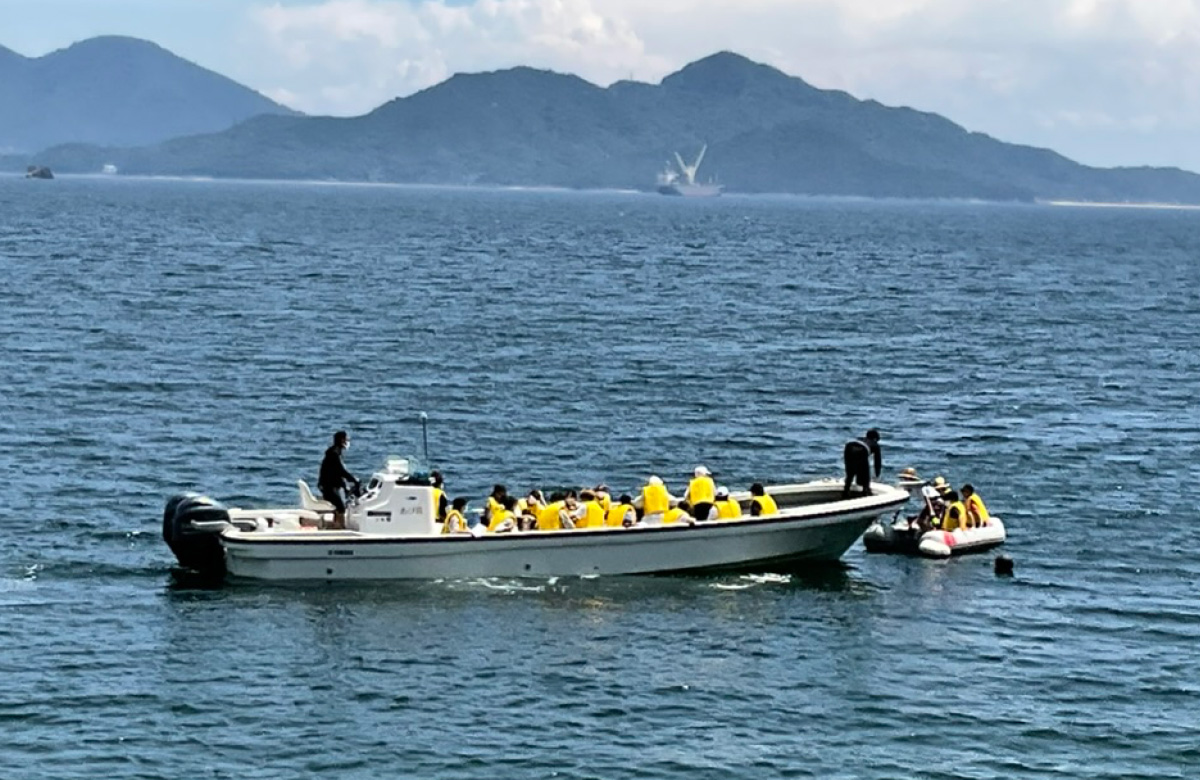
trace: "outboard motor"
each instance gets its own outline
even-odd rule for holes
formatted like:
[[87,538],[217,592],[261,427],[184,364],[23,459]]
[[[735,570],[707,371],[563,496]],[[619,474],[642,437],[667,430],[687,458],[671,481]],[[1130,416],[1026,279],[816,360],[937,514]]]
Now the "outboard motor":
[[231,523],[229,511],[218,502],[206,496],[194,493],[186,493],[174,496],[168,500],[164,511],[163,532],[164,539],[182,566],[207,574],[223,574],[225,570],[224,551],[219,538],[220,533]]

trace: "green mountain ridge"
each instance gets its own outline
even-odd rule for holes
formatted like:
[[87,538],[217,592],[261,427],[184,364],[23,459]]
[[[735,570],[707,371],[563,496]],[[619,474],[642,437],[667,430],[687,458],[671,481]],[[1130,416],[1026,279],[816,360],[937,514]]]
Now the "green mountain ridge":
[[720,52],[688,65],[656,85],[622,80],[604,89],[575,76],[526,67],[459,75],[407,97],[392,100],[356,118],[257,116],[223,132],[181,138],[136,148],[102,148],[78,144],[46,150],[36,160],[64,172],[90,172],[111,161],[125,173],[444,184],[653,189],[655,175],[678,149],[686,158],[709,146],[698,178],[716,177],[731,192],[1007,200],[1154,201],[1200,204],[1200,176],[1176,169],[1135,168],[1099,169],[1080,165],[1051,150],[1010,144],[966,129],[940,115],[858,99],[844,92],[823,89],[731,52]]

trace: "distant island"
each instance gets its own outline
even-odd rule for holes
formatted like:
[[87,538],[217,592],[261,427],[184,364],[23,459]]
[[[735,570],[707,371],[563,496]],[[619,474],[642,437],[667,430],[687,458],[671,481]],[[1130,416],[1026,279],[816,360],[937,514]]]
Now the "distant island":
[[152,43],[132,38],[108,36],[90,39],[37,58],[27,58],[0,45],[0,151],[9,156],[33,153],[62,143],[88,143],[107,146],[138,146],[157,143],[176,137],[225,130],[246,119],[265,113],[290,114],[296,113],[231,80],[182,59]]
[[[1020,201],[1154,202],[1200,204],[1200,176],[1174,168],[1088,168],[1050,150],[1010,144],[966,129],[936,114],[857,99],[844,92],[814,88],[803,80],[730,52],[719,52],[689,65],[654,84],[622,80],[604,89],[575,76],[522,67],[489,73],[461,74],[411,96],[392,100],[360,118],[299,117],[280,110],[255,116],[219,132],[195,132],[159,143],[73,143],[42,150],[36,160],[60,172],[95,173],[112,164],[123,174],[168,175],[505,186],[509,185],[656,190],[656,176],[677,151],[690,156],[706,146],[705,169],[727,192]],[[0,166],[18,171],[33,159],[15,156],[0,159]],[[152,111],[156,101],[147,94],[139,110]],[[204,105],[209,98],[197,94],[193,102]],[[60,139],[67,130],[65,125],[54,129]]]

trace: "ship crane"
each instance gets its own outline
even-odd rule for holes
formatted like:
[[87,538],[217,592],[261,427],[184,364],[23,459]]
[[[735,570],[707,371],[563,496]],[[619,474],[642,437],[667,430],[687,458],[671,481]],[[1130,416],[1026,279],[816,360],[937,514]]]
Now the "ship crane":
[[706,143],[702,148],[694,163],[690,166],[685,164],[678,152],[674,153],[677,164],[682,172],[687,184],[695,184],[695,175],[705,155],[707,148]]

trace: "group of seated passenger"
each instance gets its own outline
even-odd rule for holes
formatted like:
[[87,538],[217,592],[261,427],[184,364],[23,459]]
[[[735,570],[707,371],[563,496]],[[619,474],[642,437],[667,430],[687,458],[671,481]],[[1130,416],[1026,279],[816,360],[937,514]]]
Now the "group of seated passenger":
[[[921,533],[935,528],[947,531],[985,527],[990,524],[990,516],[984,503],[971,484],[965,484],[956,492],[942,475],[938,475],[931,481],[922,485],[921,492],[923,506],[916,518],[910,518],[910,524],[914,523]],[[922,482],[913,468],[905,468],[899,475],[902,482]]]
[[[716,486],[709,471],[702,466],[695,468],[694,476],[682,497],[673,496],[659,477],[650,475],[637,500],[626,492],[615,499],[604,483],[588,489],[555,491],[547,499],[539,489],[530,490],[524,497],[510,496],[505,485],[497,484],[489,494],[478,522],[473,524],[467,518],[468,500],[460,496],[447,504],[440,480],[436,485],[437,510],[444,534],[465,533],[501,533],[538,530],[556,530],[640,527],[702,521],[735,520],[743,516],[741,503],[731,497],[729,488]],[[776,514],[779,508],[760,482],[750,488],[749,515],[755,517]]]

